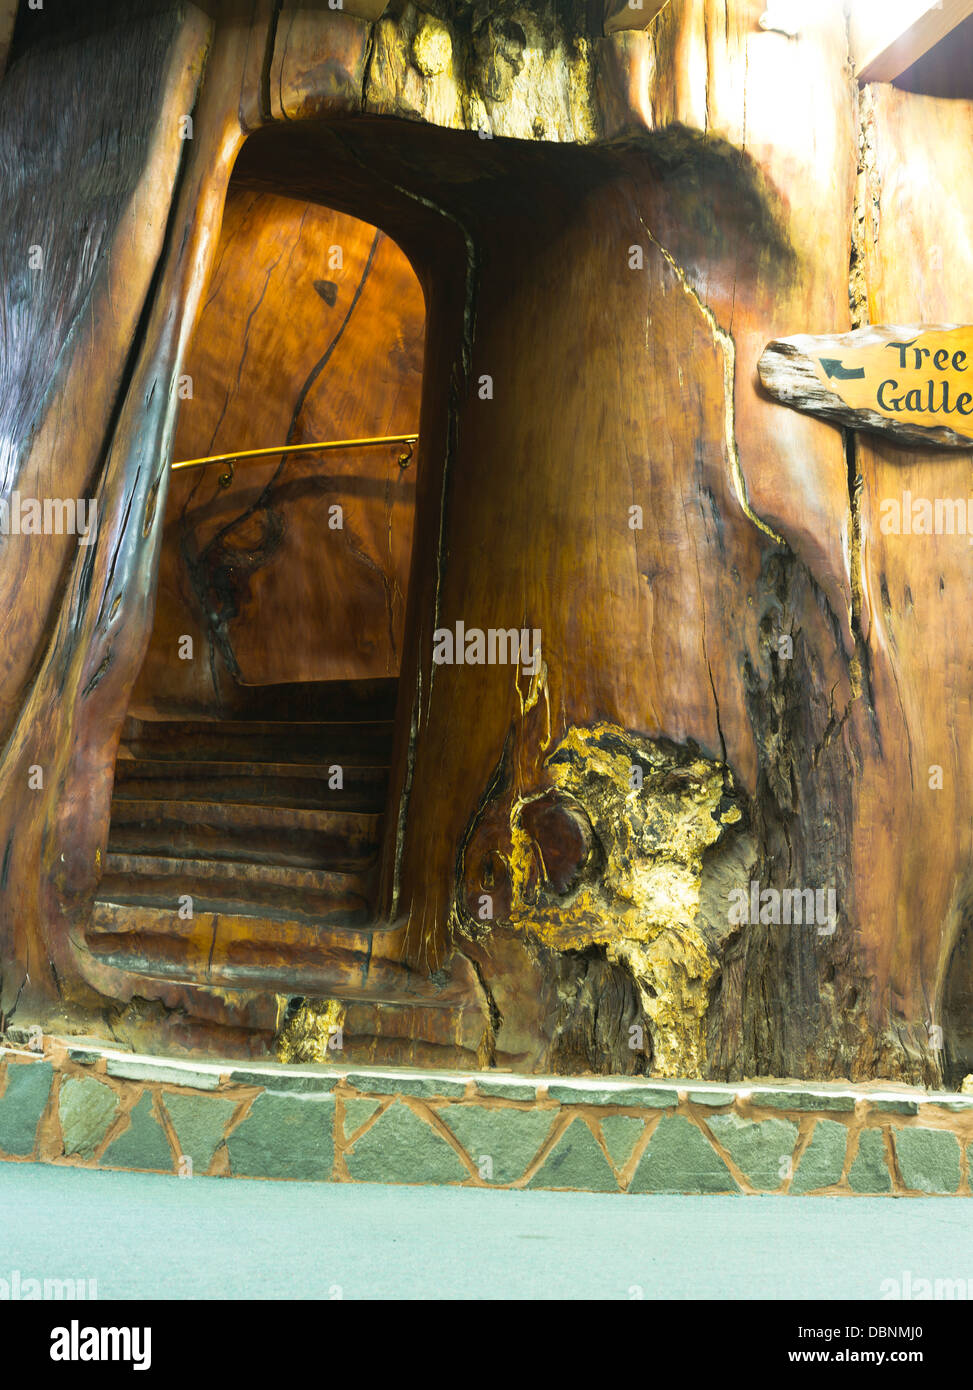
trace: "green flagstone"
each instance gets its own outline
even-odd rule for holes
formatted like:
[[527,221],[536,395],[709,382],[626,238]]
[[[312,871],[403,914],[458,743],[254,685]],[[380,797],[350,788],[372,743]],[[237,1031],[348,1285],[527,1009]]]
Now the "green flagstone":
[[145,1092],[130,1114],[128,1128],[113,1141],[101,1160],[105,1166],[169,1172],[173,1171],[173,1160],[169,1142],[163,1129],[153,1114],[151,1093]]
[[162,1083],[205,1091],[217,1090],[220,1074],[214,1070],[207,1071],[167,1066],[158,1059],[138,1057],[133,1059],[121,1058],[109,1058],[106,1065],[107,1075],[121,1079]]
[[187,1157],[192,1160],[192,1174],[201,1175],[207,1172],[238,1102],[221,1097],[206,1097],[166,1093],[162,1099],[177,1135],[180,1158]]
[[400,1095],[423,1099],[459,1097],[466,1091],[466,1082],[434,1073],[424,1076],[373,1076],[367,1073],[349,1073],[345,1079],[348,1085],[363,1094]]
[[838,1183],[843,1169],[847,1143],[848,1128],[834,1121],[820,1120],[816,1124],[810,1141],[801,1158],[789,1190],[793,1194],[801,1194]]
[[798,1089],[792,1090],[753,1090],[751,1103],[755,1106],[781,1110],[852,1112],[855,1108],[856,1099],[855,1094],[813,1093]]
[[11,1155],[23,1156],[33,1152],[38,1123],[48,1100],[53,1076],[53,1068],[50,1062],[32,1062],[28,1063],[8,1063],[6,1069],[6,1085],[0,1104],[0,1150]]
[[381,1107],[381,1102],[362,1099],[349,1099],[344,1101],[343,1107],[344,1113],[344,1133],[347,1138],[364,1125]]
[[459,1182],[469,1178],[470,1174],[457,1153],[441,1135],[403,1103],[394,1101],[345,1155],[346,1166],[353,1179],[365,1182],[432,1184]]
[[675,1193],[737,1192],[739,1188],[724,1162],[701,1131],[683,1116],[662,1117],[654,1130],[628,1189],[630,1193],[668,1192]]
[[118,1107],[118,1099],[111,1087],[91,1078],[66,1078],[61,1085],[58,1102],[59,1117],[65,1154],[90,1159],[107,1132]]
[[333,1128],[335,1103],[331,1095],[313,1095],[264,1092],[256,1097],[246,1117],[226,1139],[232,1174],[245,1176],[316,1180],[329,1180],[332,1175],[334,1156]]
[[849,1173],[848,1183],[854,1192],[864,1194],[878,1194],[890,1191],[892,1187],[890,1175],[888,1170],[883,1133],[876,1129],[866,1129],[861,1132],[857,1154]]
[[340,1076],[316,1073],[310,1074],[294,1074],[278,1073],[268,1069],[255,1071],[251,1070],[235,1070],[230,1073],[231,1084],[259,1086],[274,1093],[321,1093],[333,1091],[340,1080]]
[[532,1102],[536,1098],[537,1084],[536,1080],[516,1080],[509,1078],[502,1080],[480,1075],[475,1078],[475,1090],[482,1096]]
[[507,1107],[493,1109],[473,1104],[446,1106],[439,1110],[439,1116],[455,1135],[484,1180],[498,1184],[512,1183],[522,1176],[549,1133],[557,1112],[552,1110],[519,1110]]
[[679,1099],[678,1087],[665,1088],[648,1086],[621,1086],[615,1087],[579,1084],[572,1082],[556,1082],[548,1085],[548,1096],[564,1104],[581,1104],[652,1108],[657,1109],[675,1107]]
[[644,1122],[639,1118],[621,1115],[610,1115],[601,1120],[602,1136],[609,1153],[616,1168],[622,1168],[629,1158],[638,1139],[645,1130]]
[[728,1090],[713,1090],[699,1089],[688,1091],[688,1100],[693,1103],[716,1108],[732,1104],[735,1099],[735,1092]]
[[528,1184],[529,1188],[573,1189],[582,1191],[619,1192],[618,1184],[609,1164],[584,1120],[578,1116],[571,1123],[554,1146],[539,1170]]
[[793,1152],[798,1136],[797,1126],[789,1121],[778,1119],[755,1121],[745,1119],[735,1114],[714,1115],[708,1119],[709,1128],[747,1178],[754,1188],[774,1190],[779,1188],[789,1174],[788,1162]]
[[904,1128],[894,1132],[895,1151],[903,1183],[907,1188],[931,1194],[950,1194],[956,1192],[960,1181],[960,1145],[956,1136],[947,1131],[918,1128]]
[[908,1099],[879,1099],[871,1102],[872,1108],[880,1112],[913,1116],[919,1114],[919,1105],[916,1100]]

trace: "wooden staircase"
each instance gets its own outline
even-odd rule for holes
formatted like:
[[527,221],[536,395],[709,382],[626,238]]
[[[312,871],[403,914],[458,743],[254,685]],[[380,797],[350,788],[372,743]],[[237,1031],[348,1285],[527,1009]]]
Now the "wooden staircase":
[[[413,968],[405,956],[406,927],[376,922],[379,852],[387,808],[396,680],[273,688],[249,692],[226,720],[128,718],[117,762],[106,860],[82,954],[86,978],[103,996],[132,1002],[131,1036],[143,1047],[154,1026],[151,1001],[160,1001],[178,1020],[182,1047],[242,1057],[273,1050],[281,997],[336,999],[346,1004],[345,1045],[357,1062],[476,1065],[488,1020],[473,969],[461,955],[434,976]],[[342,769],[341,788],[332,785],[336,766]]]
[[388,790],[396,682],[369,682],[358,698],[349,683],[314,687],[314,718],[307,718],[310,692],[302,691],[298,718],[285,717],[295,702],[281,698],[275,719],[266,717],[271,698],[263,692],[259,718],[127,720],[117,763],[107,855],[95,909],[93,931],[116,936],[185,935],[188,897],[197,931],[214,932],[219,918],[252,919],[253,940],[281,938],[273,923],[309,928],[362,930],[372,919],[380,835]]

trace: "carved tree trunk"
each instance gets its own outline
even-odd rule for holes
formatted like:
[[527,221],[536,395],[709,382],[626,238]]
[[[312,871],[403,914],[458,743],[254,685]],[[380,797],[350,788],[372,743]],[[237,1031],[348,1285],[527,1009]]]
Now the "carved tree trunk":
[[[90,31],[48,49],[25,29],[0,88],[4,316],[0,399],[1,495],[95,497],[97,538],[8,536],[0,553],[9,663],[0,696],[7,738],[0,767],[0,1011],[96,1010],[142,1000],[163,1011],[152,1041],[199,1043],[204,1022],[220,1026],[224,1052],[268,1044],[283,995],[357,1006],[362,1056],[420,1056],[535,1070],[938,1078],[943,1000],[962,1008],[949,961],[963,962],[971,899],[969,546],[935,536],[923,547],[880,531],[880,503],[890,495],[966,496],[970,457],[888,442],[786,408],[760,386],[756,365],[769,342],[796,334],[839,335],[868,324],[967,322],[972,187],[958,162],[970,139],[970,107],[850,83],[844,10],[837,0],[811,7],[797,38],[761,29],[757,0],[668,4],[644,29],[615,32],[618,5],[472,6],[394,2],[378,17],[258,1],[220,11],[100,8]],[[179,375],[213,269],[230,170],[241,189],[322,204],[381,227],[411,260],[426,298],[426,341],[411,565],[380,891],[371,931],[191,943],[141,970],[92,941],[92,905],[102,867],[118,737],[151,634]],[[177,582],[167,589],[166,631],[178,628]]]

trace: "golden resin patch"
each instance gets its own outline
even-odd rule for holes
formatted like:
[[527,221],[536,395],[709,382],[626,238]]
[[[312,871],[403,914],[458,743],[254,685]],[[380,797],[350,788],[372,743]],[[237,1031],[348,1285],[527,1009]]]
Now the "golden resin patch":
[[718,956],[699,918],[704,855],[742,815],[729,794],[729,775],[723,766],[671,744],[644,739],[612,725],[599,724],[589,729],[570,729],[545,764],[556,788],[581,806],[589,818],[598,848],[598,865],[564,898],[545,892],[543,872],[538,873],[538,846],[523,825],[523,811],[532,798],[517,798],[511,810],[511,925],[525,930],[544,945],[560,951],[603,945],[609,959],[625,964],[635,980],[652,1034],[654,1070],[658,1075],[701,1075],[706,1055],[704,1025],[710,986],[719,968]]

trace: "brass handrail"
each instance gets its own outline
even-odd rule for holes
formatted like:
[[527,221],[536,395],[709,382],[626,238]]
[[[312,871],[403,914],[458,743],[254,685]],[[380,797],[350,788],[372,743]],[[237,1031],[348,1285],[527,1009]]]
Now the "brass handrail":
[[232,483],[234,476],[234,463],[243,459],[322,450],[332,450],[376,446],[384,444],[403,444],[407,446],[397,459],[400,468],[405,469],[412,459],[414,447],[418,440],[418,434],[412,434],[294,444],[238,451],[171,463],[171,470],[205,466],[212,463],[228,463],[228,469],[218,477],[219,486],[226,488]]

